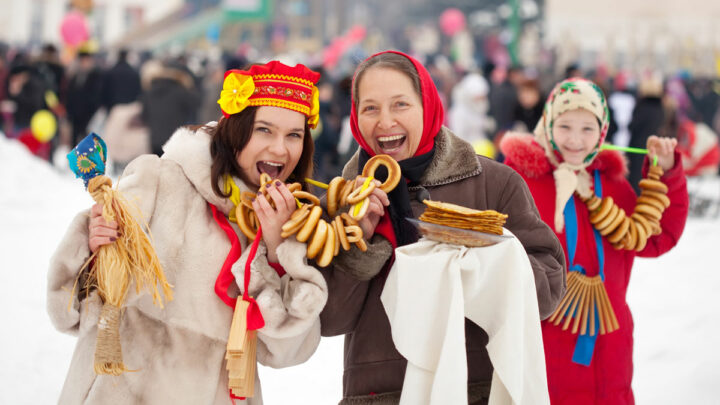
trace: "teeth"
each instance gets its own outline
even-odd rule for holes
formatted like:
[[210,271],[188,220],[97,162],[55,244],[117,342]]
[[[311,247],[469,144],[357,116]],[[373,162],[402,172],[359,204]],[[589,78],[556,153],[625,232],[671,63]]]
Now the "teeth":
[[283,165],[283,164],[272,162],[263,161],[262,163],[272,166],[277,167],[282,167]]
[[404,139],[404,135],[397,135],[393,136],[379,137],[377,138],[379,142],[388,142],[402,139],[403,137]]

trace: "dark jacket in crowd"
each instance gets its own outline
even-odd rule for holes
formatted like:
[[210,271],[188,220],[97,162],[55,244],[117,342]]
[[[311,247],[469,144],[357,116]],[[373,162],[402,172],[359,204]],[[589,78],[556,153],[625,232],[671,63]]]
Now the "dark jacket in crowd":
[[79,71],[70,79],[67,94],[67,113],[72,126],[73,141],[71,145],[75,145],[87,135],[87,127],[91,119],[100,106],[100,94],[102,86],[102,74],[99,69],[94,68],[88,71]]
[[178,127],[194,123],[199,104],[199,97],[191,85],[190,89],[185,83],[193,83],[186,81],[178,80],[170,74],[152,80],[150,87],[141,97],[142,107],[142,116],[143,120],[150,130],[151,146],[152,152],[158,155],[162,155],[162,147]]
[[[661,99],[656,97],[639,98],[634,109],[631,121],[629,125],[629,129],[631,136],[629,146],[639,148],[645,148],[649,135],[658,135],[661,127],[664,121],[664,113]],[[628,180],[638,195],[640,191],[638,184],[642,177],[642,167],[645,156],[638,154],[626,154],[629,161],[629,169]]]
[[109,112],[115,104],[124,104],[133,102],[137,100],[141,92],[140,77],[138,72],[129,64],[121,59],[118,63],[107,71],[103,80],[103,85],[101,98],[102,104]]

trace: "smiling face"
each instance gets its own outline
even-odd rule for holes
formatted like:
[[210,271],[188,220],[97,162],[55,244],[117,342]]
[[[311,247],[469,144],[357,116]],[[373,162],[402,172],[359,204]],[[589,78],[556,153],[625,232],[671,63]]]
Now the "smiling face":
[[380,67],[373,67],[364,72],[358,85],[357,98],[358,127],[364,139],[376,154],[388,154],[398,161],[412,157],[417,150],[423,133],[423,108],[421,98],[415,89],[410,78],[396,69]]
[[600,126],[598,121],[594,114],[584,109],[575,109],[563,113],[554,120],[552,132],[554,140],[565,162],[575,165],[581,165],[586,157],[593,151],[599,140],[600,136]]
[[266,173],[274,179],[286,180],[294,170],[300,159],[303,151],[303,141],[305,134],[305,125],[306,117],[301,113],[284,108],[264,106],[257,109],[251,135],[249,141],[237,156],[238,163],[249,181],[259,187],[261,173]]

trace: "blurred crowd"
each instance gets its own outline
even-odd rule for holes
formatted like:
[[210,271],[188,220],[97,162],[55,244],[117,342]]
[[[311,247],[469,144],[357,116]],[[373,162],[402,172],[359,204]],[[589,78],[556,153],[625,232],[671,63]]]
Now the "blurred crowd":
[[[109,53],[80,48],[70,61],[63,63],[57,48],[49,43],[34,53],[0,45],[0,128],[5,136],[21,140],[38,156],[51,161],[64,160],[64,154],[90,131],[97,132],[106,139],[116,175],[132,158],[145,153],[162,154],[162,146],[177,127],[219,120],[221,113],[217,103],[225,70],[243,68],[256,60],[246,53],[224,54],[214,57],[182,54],[159,56],[122,50]],[[446,126],[474,145],[479,154],[502,160],[496,146],[507,131],[532,133],[542,114],[546,95],[556,82],[567,77],[584,77],[594,81],[605,91],[610,106],[611,124],[608,139],[615,145],[643,148],[649,135],[678,137],[688,175],[717,174],[720,157],[717,135],[720,131],[720,81],[716,78],[693,77],[685,72],[667,78],[654,71],[637,72],[621,71],[611,73],[601,67],[585,72],[576,65],[550,69],[546,72],[507,63],[493,63],[490,58],[477,58],[469,63],[450,51],[416,56],[425,63],[435,82],[446,110]],[[330,69],[320,63],[307,65],[323,73],[320,84],[321,122],[313,134],[316,147],[315,167],[317,180],[327,180],[338,174],[357,146],[349,130],[350,86],[355,63],[368,55],[358,46]],[[638,184],[643,155],[629,154],[631,184]]]

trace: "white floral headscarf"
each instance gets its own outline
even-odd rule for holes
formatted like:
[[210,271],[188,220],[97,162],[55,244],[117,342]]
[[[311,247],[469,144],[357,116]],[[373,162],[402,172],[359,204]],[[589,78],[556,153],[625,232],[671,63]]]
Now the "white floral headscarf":
[[[543,148],[548,159],[555,168],[553,173],[556,187],[555,228],[557,232],[561,232],[564,227],[563,208],[575,191],[583,197],[589,197],[592,192],[591,188],[592,180],[585,168],[590,165],[599,152],[600,148],[606,137],[609,126],[609,112],[606,100],[601,89],[594,82],[581,78],[571,78],[558,83],[550,94],[545,104],[542,117],[534,131],[536,139]],[[592,113],[598,120],[600,124],[600,135],[597,145],[585,158],[581,165],[573,165],[562,161],[562,157],[554,140],[553,132],[553,126],[557,118],[563,113],[580,108],[584,109]]]

